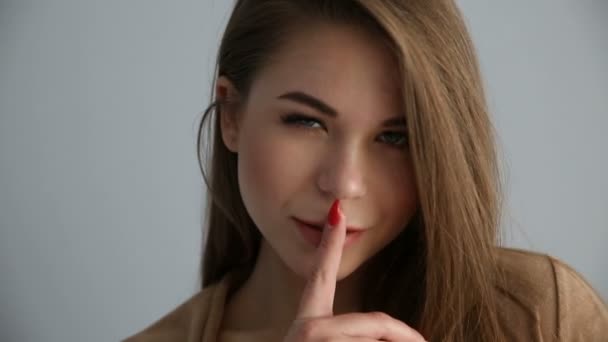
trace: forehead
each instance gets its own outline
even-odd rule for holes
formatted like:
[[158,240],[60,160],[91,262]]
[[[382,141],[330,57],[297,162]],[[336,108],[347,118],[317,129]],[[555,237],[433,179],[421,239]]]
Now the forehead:
[[297,90],[304,91],[325,100],[341,113],[359,114],[369,116],[369,112],[386,112],[385,116],[400,112],[401,104],[398,69],[394,58],[380,39],[358,29],[345,26],[321,25],[313,29],[302,30],[292,35],[286,44],[274,55],[253,85],[251,98],[272,100],[284,92]]

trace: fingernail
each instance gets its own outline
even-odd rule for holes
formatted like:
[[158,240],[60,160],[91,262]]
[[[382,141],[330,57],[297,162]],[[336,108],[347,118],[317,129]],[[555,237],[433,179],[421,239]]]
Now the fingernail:
[[329,223],[331,226],[335,226],[340,222],[339,205],[339,200],[335,200],[329,212],[328,219]]

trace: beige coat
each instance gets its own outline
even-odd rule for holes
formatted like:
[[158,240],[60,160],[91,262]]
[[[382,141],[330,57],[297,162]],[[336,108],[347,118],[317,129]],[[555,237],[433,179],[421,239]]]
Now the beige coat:
[[[500,304],[502,325],[510,341],[567,341],[608,342],[608,308],[599,296],[581,276],[566,264],[549,256],[513,249],[500,248],[499,253],[500,265],[509,279],[505,285],[496,287],[496,294]],[[144,330],[128,338],[122,342],[206,342],[217,341],[231,275],[227,275],[219,282],[204,289]]]

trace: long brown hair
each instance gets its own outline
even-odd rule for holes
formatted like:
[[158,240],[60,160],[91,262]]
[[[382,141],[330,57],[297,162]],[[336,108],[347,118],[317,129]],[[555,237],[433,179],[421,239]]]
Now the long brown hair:
[[[475,51],[461,13],[452,0],[237,0],[225,30],[217,58],[217,76],[227,76],[242,96],[234,101],[213,102],[204,113],[198,132],[198,158],[210,194],[203,240],[204,255],[201,264],[202,287],[215,283],[230,271],[242,270],[237,282],[243,282],[253,269],[259,248],[261,235],[249,216],[242,201],[237,181],[237,156],[228,150],[221,139],[219,117],[224,106],[243,103],[257,74],[294,32],[320,20],[341,25],[355,25],[370,31],[386,43],[398,62],[404,110],[408,127],[410,153],[415,170],[420,203],[418,212],[401,234],[369,261],[369,271],[366,279],[364,305],[365,311],[383,311],[415,328],[431,341],[502,341],[495,290],[499,278],[495,253],[502,200],[493,126],[490,121]],[[204,154],[201,136],[207,119],[214,113],[213,125],[208,126],[208,135],[211,139]],[[203,166],[211,167],[208,173]]]

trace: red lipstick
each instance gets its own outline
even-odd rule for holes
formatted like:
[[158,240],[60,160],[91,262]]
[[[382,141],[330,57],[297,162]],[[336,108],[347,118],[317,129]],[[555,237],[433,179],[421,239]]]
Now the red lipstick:
[[[316,222],[304,220],[296,217],[293,217],[293,219],[299,222],[307,225],[311,227],[320,231],[322,231],[325,224],[324,222]],[[352,233],[356,232],[365,231],[366,229],[358,227],[352,226],[347,226],[346,229],[347,233]]]
[[[323,224],[319,225],[314,225],[298,219],[294,217],[292,217],[300,236],[307,242],[314,246],[314,247],[318,247],[322,239],[323,231]],[[353,244],[361,238],[365,230],[361,229],[346,231],[346,238],[344,244],[344,248],[345,248]]]

